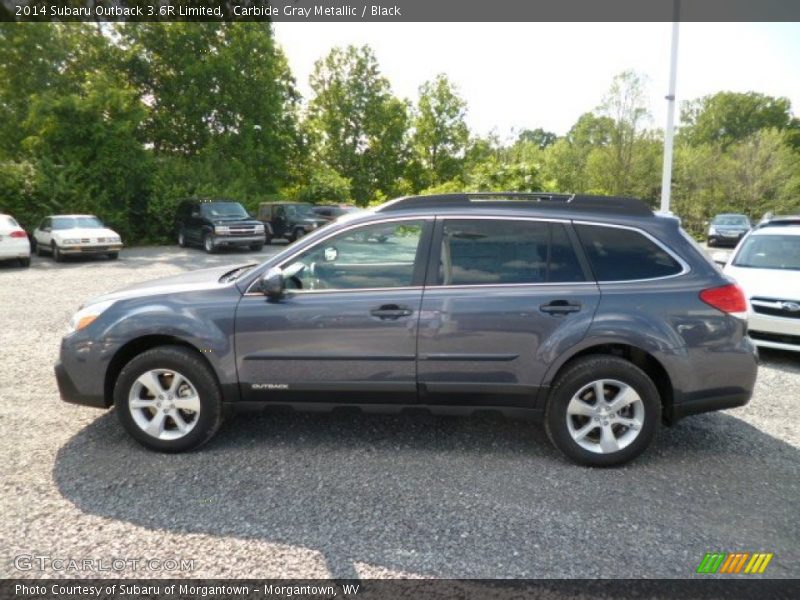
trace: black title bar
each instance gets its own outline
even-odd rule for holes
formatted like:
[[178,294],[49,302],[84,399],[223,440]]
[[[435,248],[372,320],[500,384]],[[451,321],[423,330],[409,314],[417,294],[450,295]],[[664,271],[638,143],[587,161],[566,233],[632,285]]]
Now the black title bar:
[[679,20],[684,21],[706,22],[715,21],[800,21],[800,0],[224,0],[65,0],[53,2],[30,0],[0,0],[0,21],[83,21],[87,22],[192,21],[217,22],[228,21],[407,22],[503,22],[508,21],[565,22],[574,21],[619,22],[672,21],[679,1]]

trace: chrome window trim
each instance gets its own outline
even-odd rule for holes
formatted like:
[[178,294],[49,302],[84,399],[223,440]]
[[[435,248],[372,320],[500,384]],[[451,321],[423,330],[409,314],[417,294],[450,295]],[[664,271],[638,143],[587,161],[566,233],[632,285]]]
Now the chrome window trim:
[[681,271],[674,274],[658,277],[627,280],[604,280],[596,279],[596,284],[628,284],[657,281],[680,277],[690,272],[691,268],[681,257],[652,235],[640,228],[632,226],[604,223],[592,221],[577,220],[573,220],[572,223],[578,225],[589,225],[628,230],[633,231],[642,235],[654,243],[676,261],[681,267]]
[[[442,290],[477,288],[511,288],[530,287],[579,286],[622,285],[665,280],[680,277],[690,272],[691,268],[681,257],[652,235],[639,227],[585,220],[578,220],[555,217],[535,217],[511,215],[439,214],[441,215],[404,216],[392,217],[354,224],[341,228],[320,239],[317,243],[321,243],[338,234],[362,226],[401,221],[425,221],[454,219],[463,220],[500,220],[527,221],[597,226],[634,231],[644,236],[673,258],[681,267],[681,271],[675,274],[659,277],[628,280],[599,280],[576,282],[554,282],[499,284],[472,284],[365,288],[333,290],[291,290],[286,293],[295,294],[353,292],[366,291],[411,290]],[[259,292],[251,292],[252,287],[259,281],[257,277],[249,286],[244,296],[264,296]],[[309,248],[303,248],[280,263],[281,268]]]
[[[290,255],[284,259],[276,266],[282,269],[290,262],[300,255],[339,234],[361,227],[365,227],[387,223],[403,221],[434,221],[436,217],[433,215],[417,216],[406,216],[390,217],[351,224],[337,229],[329,234],[317,240],[315,244],[305,247]],[[287,293],[295,294],[318,293],[322,292],[329,293],[366,291],[409,290],[422,289],[422,286],[404,286],[400,287],[370,288],[337,289],[315,290],[288,290]],[[259,281],[260,276],[255,278],[248,287],[243,296],[264,296],[264,294],[259,292],[252,292],[252,287]]]

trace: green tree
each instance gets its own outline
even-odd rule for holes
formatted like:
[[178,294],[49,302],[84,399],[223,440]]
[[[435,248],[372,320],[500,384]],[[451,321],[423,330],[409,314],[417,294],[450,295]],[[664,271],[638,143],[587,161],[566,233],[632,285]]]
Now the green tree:
[[718,142],[725,146],[744,139],[762,129],[774,128],[780,130],[793,127],[790,101],[786,98],[777,98],[754,92],[741,93],[727,92],[719,92],[686,103],[682,106],[681,115],[682,126],[679,134],[693,145]]
[[113,224],[126,238],[143,236],[152,167],[143,143],[141,125],[145,115],[145,109],[134,90],[120,85],[114,78],[101,73],[89,77],[77,94],[44,94],[36,98],[25,125],[31,134],[24,141],[25,148],[38,165],[39,187],[48,200],[47,211],[82,212],[94,213]]
[[76,93],[88,73],[107,67],[112,52],[111,45],[98,29],[89,25],[77,23],[62,24],[40,23],[0,23],[0,129],[0,154],[17,159],[23,152],[21,142],[28,134],[24,126],[31,105],[37,96],[47,93],[56,94]]
[[650,117],[647,105],[647,96],[644,78],[632,71],[626,71],[614,77],[611,87],[600,107],[601,114],[613,122],[609,135],[608,143],[594,152],[591,161],[595,166],[595,171],[602,178],[594,177],[593,191],[616,195],[632,194],[637,186],[637,177],[647,168],[640,163],[648,157],[642,152],[648,145],[644,143],[648,135],[644,127]]
[[554,144],[557,139],[557,135],[541,128],[537,128],[533,130],[526,129],[521,132],[518,137],[518,142],[531,142],[543,149]]
[[352,195],[359,204],[364,205],[379,192],[385,194],[392,193],[403,173],[408,156],[407,142],[408,110],[406,103],[393,96],[387,79],[381,75],[374,53],[368,46],[335,48],[323,59],[317,61],[310,79],[310,85],[314,95],[309,102],[306,128],[316,158],[352,182]]
[[457,175],[462,167],[463,156],[469,137],[469,132],[465,121],[466,104],[446,75],[440,74],[432,81],[425,82],[419,89],[419,96],[413,121],[412,145],[415,157],[421,166],[424,185],[435,185],[451,179]]
[[302,147],[297,126],[298,95],[284,55],[275,43],[269,23],[151,23],[118,26],[117,31],[126,54],[126,70],[130,79],[150,108],[145,127],[147,138],[156,156],[173,165],[175,174],[185,174],[182,194],[194,193],[201,189],[245,197],[272,194],[292,180]]

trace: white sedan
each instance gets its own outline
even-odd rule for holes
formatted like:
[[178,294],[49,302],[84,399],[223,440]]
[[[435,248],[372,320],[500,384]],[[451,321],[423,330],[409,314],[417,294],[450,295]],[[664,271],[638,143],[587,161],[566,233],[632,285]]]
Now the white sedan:
[[749,335],[755,344],[759,346],[800,352],[800,225],[766,225],[752,231],[740,243],[724,267],[724,272],[734,278],[744,290],[748,301],[748,325]]
[[15,219],[8,215],[0,214],[0,260],[18,260],[21,265],[25,267],[30,266],[30,253],[31,255],[30,243],[27,234],[20,226]]
[[60,261],[67,255],[105,254],[111,259],[116,259],[122,246],[120,235],[105,226],[95,215],[56,215],[45,218],[33,233],[34,242],[37,255],[51,254],[56,261]]

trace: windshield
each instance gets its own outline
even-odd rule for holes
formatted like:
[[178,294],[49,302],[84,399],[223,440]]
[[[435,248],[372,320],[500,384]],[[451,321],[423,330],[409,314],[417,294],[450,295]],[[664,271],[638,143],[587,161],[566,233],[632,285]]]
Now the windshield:
[[753,235],[746,240],[732,263],[735,267],[790,270],[800,270],[800,235]]
[[52,220],[52,230],[64,230],[78,228],[96,229],[104,227],[103,223],[96,217],[92,216],[83,216],[79,217],[54,217]]
[[313,208],[309,205],[301,204],[296,205],[287,205],[286,210],[288,215],[295,218],[310,218],[314,219],[317,215],[314,213]]
[[711,224],[718,226],[749,227],[749,224],[747,218],[743,216],[732,215],[716,216]]
[[249,218],[248,214],[241,204],[237,202],[210,202],[201,204],[202,214],[207,217],[218,218]]

